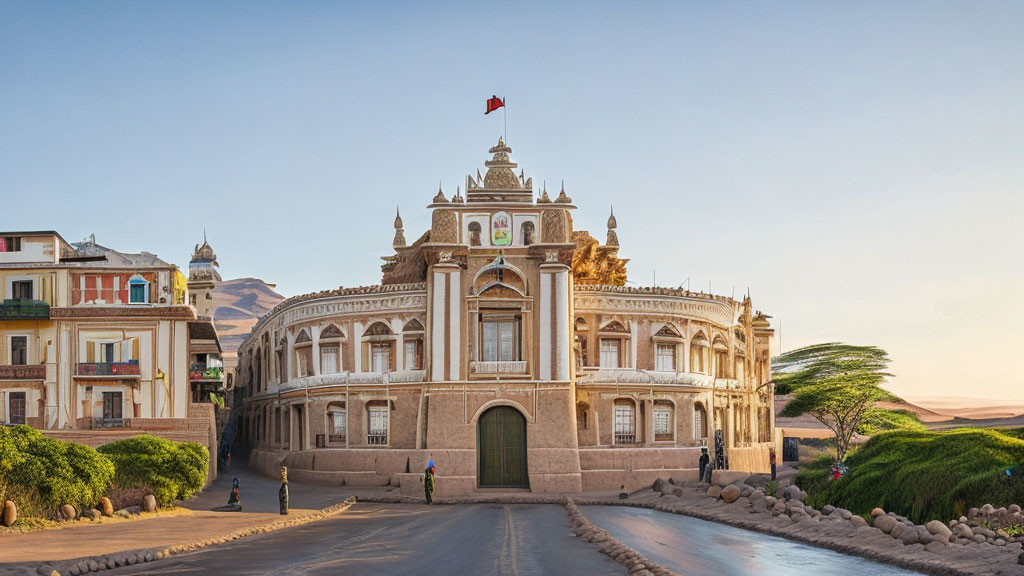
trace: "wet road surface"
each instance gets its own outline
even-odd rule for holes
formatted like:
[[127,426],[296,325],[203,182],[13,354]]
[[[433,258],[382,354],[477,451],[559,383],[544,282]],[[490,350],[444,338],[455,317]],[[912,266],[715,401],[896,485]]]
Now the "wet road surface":
[[592,523],[606,530],[622,542],[669,569],[688,576],[789,576],[803,574],[819,576],[872,575],[910,575],[914,573],[861,558],[776,537],[690,517],[653,510],[625,507],[584,506],[581,510]]
[[292,528],[164,560],[104,572],[108,574],[189,574],[362,575],[412,575],[435,574],[528,576],[550,574],[560,576],[583,574],[598,576],[624,576],[627,569],[598,552],[594,546],[572,536],[568,515],[562,506],[481,504],[450,506],[432,506],[400,504],[357,504],[348,511],[329,520]]

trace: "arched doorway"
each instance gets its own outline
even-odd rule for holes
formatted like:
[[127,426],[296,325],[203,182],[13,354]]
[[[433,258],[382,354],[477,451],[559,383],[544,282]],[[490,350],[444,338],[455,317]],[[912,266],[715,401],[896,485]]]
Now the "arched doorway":
[[496,406],[485,411],[480,417],[478,423],[478,483],[481,487],[528,488],[526,437],[526,420],[517,409],[507,406]]

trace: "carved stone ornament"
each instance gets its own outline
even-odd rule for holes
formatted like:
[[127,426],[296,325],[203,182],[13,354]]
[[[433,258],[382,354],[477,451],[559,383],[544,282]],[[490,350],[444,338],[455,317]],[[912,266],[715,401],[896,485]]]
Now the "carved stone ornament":
[[546,251],[544,255],[544,261],[547,263],[559,263],[558,251]]
[[542,214],[542,241],[545,243],[565,243],[567,240],[565,231],[564,212],[560,210],[545,210]]
[[450,210],[434,210],[432,217],[432,224],[431,229],[430,242],[435,243],[454,244],[458,242],[458,237],[457,220],[455,212]]
[[450,263],[454,261],[453,252],[447,251],[445,252],[440,252],[438,255],[438,263]]

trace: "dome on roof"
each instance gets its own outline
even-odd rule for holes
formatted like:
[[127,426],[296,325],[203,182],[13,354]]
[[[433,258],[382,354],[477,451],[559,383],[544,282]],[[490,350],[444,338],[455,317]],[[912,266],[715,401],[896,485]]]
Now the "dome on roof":
[[216,261],[216,255],[208,242],[204,240],[202,245],[197,244],[191,259],[191,262],[212,262]]

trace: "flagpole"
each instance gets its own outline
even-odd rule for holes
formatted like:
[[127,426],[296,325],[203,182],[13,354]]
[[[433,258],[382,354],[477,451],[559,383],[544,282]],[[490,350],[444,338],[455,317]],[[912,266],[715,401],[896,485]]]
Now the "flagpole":
[[508,142],[507,133],[507,96],[503,101],[503,107],[504,133],[504,139],[507,145]]

